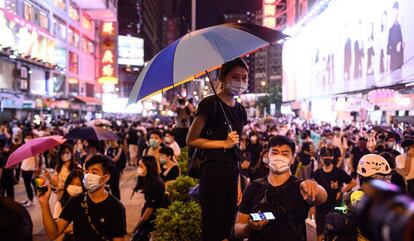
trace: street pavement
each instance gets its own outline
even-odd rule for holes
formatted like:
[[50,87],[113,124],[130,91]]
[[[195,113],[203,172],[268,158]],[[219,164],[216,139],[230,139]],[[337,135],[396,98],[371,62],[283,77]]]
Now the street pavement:
[[[132,189],[136,183],[137,172],[135,167],[126,167],[120,181],[121,200],[124,205],[126,209],[127,226],[128,236],[130,237],[131,233],[135,226],[140,215],[140,212],[142,208],[144,203],[144,199],[143,195],[139,193],[135,193],[131,200]],[[33,206],[27,208],[31,216],[33,224],[33,231],[34,241],[46,241],[48,240],[43,227],[42,217],[40,207],[35,197]],[[15,187],[16,197],[16,202],[24,202],[27,198],[24,186],[22,178]],[[308,219],[306,223],[307,223],[307,227],[308,241],[312,241],[316,240],[315,222]],[[56,197],[53,193],[50,200],[50,204],[52,211],[56,201]]]

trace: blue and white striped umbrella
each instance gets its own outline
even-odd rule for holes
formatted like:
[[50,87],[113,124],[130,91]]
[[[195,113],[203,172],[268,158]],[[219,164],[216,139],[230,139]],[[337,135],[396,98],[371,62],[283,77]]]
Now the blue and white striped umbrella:
[[224,63],[239,57],[247,55],[287,37],[280,32],[262,26],[250,24],[224,24],[202,29],[189,33],[172,43],[151,59],[141,72],[136,81],[129,97],[128,104],[133,103],[192,80],[202,75],[207,71],[211,71],[218,68]]

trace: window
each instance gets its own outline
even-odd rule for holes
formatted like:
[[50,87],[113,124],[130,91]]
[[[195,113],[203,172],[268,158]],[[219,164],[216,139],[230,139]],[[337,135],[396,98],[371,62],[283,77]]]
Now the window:
[[30,3],[26,2],[24,4],[24,16],[25,20],[29,21],[33,21],[34,17],[34,11],[33,7]]
[[73,3],[71,1],[69,8],[69,17],[75,21],[79,22],[80,18],[79,8]]
[[39,9],[39,11],[37,15],[38,17],[37,22],[40,27],[44,29],[48,30],[49,26],[49,24],[48,13],[44,11]]
[[92,42],[91,40],[90,42],[90,40],[86,38],[82,38],[82,42],[81,47],[82,51],[92,54],[94,53],[94,46]]
[[65,10],[66,8],[66,4],[65,2],[67,1],[63,0],[53,0],[53,4],[57,7],[62,10]]
[[54,32],[53,30],[54,35],[63,40],[67,39],[66,38],[66,23],[59,19],[60,18],[54,17]]
[[92,21],[88,18],[84,16],[82,16],[81,21],[81,23],[82,27],[90,31],[92,31],[93,28]]
[[74,47],[79,48],[79,44],[80,40],[79,33],[74,30],[75,29],[69,28],[68,31],[68,40],[69,44],[73,45]]
[[79,65],[78,60],[78,55],[76,53],[70,52],[69,53],[69,72],[73,73],[78,74]]

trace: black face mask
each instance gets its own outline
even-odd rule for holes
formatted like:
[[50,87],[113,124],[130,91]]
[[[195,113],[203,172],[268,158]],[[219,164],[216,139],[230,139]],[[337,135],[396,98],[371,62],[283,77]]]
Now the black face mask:
[[324,158],[323,161],[324,165],[327,166],[331,165],[333,163],[333,159],[329,158]]

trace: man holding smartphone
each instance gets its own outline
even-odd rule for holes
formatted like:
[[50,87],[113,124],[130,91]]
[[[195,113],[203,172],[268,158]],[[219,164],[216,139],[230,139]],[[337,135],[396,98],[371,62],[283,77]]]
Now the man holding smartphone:
[[[278,135],[273,137],[269,141],[269,173],[268,177],[257,180],[250,184],[245,192],[238,212],[234,229],[236,237],[244,239],[247,238],[251,241],[306,241],[306,230],[305,219],[307,218],[310,207],[324,203],[327,199],[327,194],[323,187],[319,185],[313,180],[299,180],[291,174],[290,167],[294,159],[295,144],[292,140],[285,136]],[[273,215],[260,215],[266,217],[259,221],[254,221],[251,214],[259,213],[270,213]],[[274,217],[274,220],[267,217]]]

